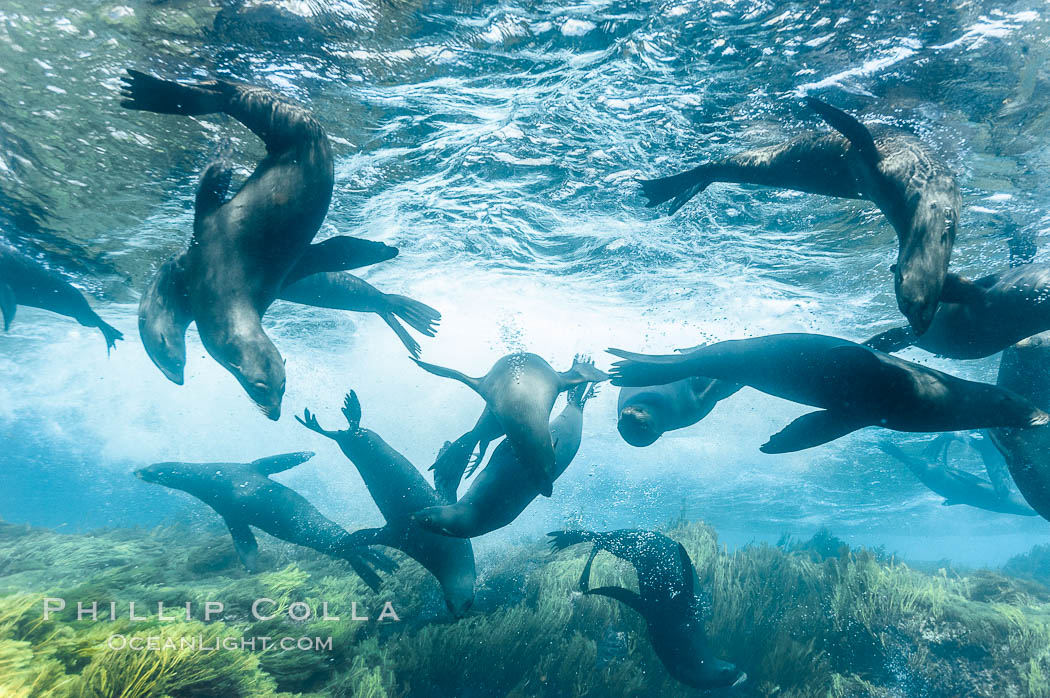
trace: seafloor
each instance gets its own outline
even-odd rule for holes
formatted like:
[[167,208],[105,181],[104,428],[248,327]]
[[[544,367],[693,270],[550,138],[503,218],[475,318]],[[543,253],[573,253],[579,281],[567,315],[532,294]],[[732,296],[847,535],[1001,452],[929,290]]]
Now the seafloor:
[[[446,614],[436,582],[410,559],[374,594],[341,562],[267,538],[262,541],[264,573],[251,577],[239,566],[228,538],[217,532],[174,527],[149,530],[122,529],[75,535],[2,523],[0,541],[0,696],[98,696],[128,698],[172,696],[452,696],[697,696],[669,677],[651,650],[642,620],[612,600],[581,595],[575,588],[588,551],[586,545],[552,556],[541,544],[509,550],[484,565],[475,612],[455,622]],[[1050,687],[1050,589],[1042,583],[1047,553],[1042,547],[1010,562],[1003,572],[983,570],[964,572],[934,565],[920,571],[879,550],[851,549],[825,531],[808,541],[749,546],[729,554],[706,524],[679,522],[665,531],[685,545],[711,598],[708,633],[717,653],[748,672],[748,683],[731,690],[738,696],[1049,696]],[[165,639],[188,637],[213,647],[220,638],[331,638],[331,649],[246,651],[164,648]],[[631,569],[603,555],[596,561],[594,583],[635,585]],[[285,611],[297,601],[319,614],[323,603],[340,621],[291,621]],[[253,600],[272,599],[282,616],[258,622],[249,615]],[[115,649],[113,638],[155,638],[154,650]],[[223,620],[202,621],[205,601],[224,600]],[[99,602],[100,618],[75,620],[77,603]],[[68,608],[43,620],[44,597],[65,599]],[[158,621],[156,602],[179,609],[180,620]],[[376,620],[386,601],[390,601],[400,620]],[[148,620],[129,620],[129,601],[137,602],[136,616]],[[116,620],[109,620],[109,601],[117,601]],[[352,610],[369,621],[351,621]],[[189,602],[192,621],[183,619]]]

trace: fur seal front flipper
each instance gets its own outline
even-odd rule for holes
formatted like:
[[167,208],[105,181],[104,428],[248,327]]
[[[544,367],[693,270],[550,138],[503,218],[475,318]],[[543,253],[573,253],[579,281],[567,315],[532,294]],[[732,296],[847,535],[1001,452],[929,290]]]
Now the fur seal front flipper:
[[254,574],[258,573],[258,543],[249,526],[236,520],[232,521],[224,515],[223,519],[231,535],[235,550],[239,558],[249,573]]
[[814,111],[827,123],[833,128],[847,138],[863,157],[872,165],[877,164],[882,158],[871,133],[859,120],[845,112],[813,97],[806,97],[806,105]]
[[886,353],[894,353],[915,344],[919,339],[910,326],[902,326],[881,333],[863,342],[863,346]]
[[390,260],[398,255],[400,249],[381,242],[348,236],[341,235],[331,237],[307,247],[294,268],[289,273],[285,280],[285,287],[309,276],[321,273],[351,270]]
[[859,429],[873,425],[869,421],[838,412],[823,410],[804,415],[796,419],[781,431],[771,436],[767,442],[759,447],[761,452],[769,454],[777,454],[793,452],[810,448],[824,444],[839,438]]
[[17,301],[13,289],[6,283],[0,282],[0,312],[3,318],[4,331],[8,331],[14,319],[17,308]]

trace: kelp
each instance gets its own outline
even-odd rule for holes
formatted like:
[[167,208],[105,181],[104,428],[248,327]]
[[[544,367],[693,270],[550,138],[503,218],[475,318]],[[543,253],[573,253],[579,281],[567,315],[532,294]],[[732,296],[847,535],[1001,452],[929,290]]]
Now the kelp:
[[[446,613],[438,584],[414,562],[395,553],[402,567],[374,594],[341,562],[262,537],[262,573],[250,576],[239,565],[223,532],[180,527],[69,534],[3,524],[0,533],[0,696],[111,697],[211,696],[402,697],[565,696],[624,697],[697,695],[669,677],[650,647],[643,619],[613,600],[580,594],[577,584],[589,549],[585,544],[551,556],[540,543],[504,551],[484,569],[474,612],[456,621]],[[744,696],[1050,696],[1050,590],[1038,583],[991,571],[922,573],[880,551],[855,550],[823,530],[811,541],[749,546],[730,553],[719,546],[715,532],[703,523],[678,522],[664,532],[684,544],[696,566],[708,604],[707,633],[717,654],[748,672],[748,682],[724,694]],[[178,646],[183,638],[196,638],[204,645],[258,637],[331,638],[319,648],[286,650],[278,647],[203,651]],[[599,555],[592,570],[593,584],[636,587],[633,569],[609,555]],[[165,649],[137,651],[110,646],[112,636],[173,642]],[[76,601],[100,601],[102,619],[76,620]],[[44,597],[67,599],[67,607],[43,619]],[[225,603],[222,615],[205,622],[201,610],[208,601]],[[265,621],[249,613],[254,600],[266,598]],[[377,620],[388,600],[401,620]],[[174,621],[157,618],[156,602],[164,603]],[[310,608],[309,618],[292,619],[288,612]],[[108,619],[109,600],[119,601],[115,620]],[[129,600],[139,601],[136,620],[129,618]]]

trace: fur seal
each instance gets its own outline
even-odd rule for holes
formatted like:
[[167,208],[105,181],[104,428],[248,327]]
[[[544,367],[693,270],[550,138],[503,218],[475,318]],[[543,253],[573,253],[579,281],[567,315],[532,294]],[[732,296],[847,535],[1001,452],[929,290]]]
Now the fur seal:
[[[505,440],[494,451],[487,465],[477,476],[466,493],[454,504],[423,509],[414,515],[415,520],[427,530],[453,537],[468,538],[480,536],[506,526],[515,520],[540,493],[533,483],[529,473],[518,461],[509,443]],[[582,384],[569,389],[565,409],[550,422],[550,432],[555,445],[555,479],[563,473],[575,457],[581,444],[583,425],[583,410],[586,403],[596,392],[595,384]],[[455,489],[458,482],[447,485]]]
[[1050,416],[1021,396],[997,386],[964,380],[842,339],[816,334],[794,333],[719,342],[685,354],[654,356],[609,349],[611,353],[626,360],[615,363],[612,375],[614,385],[636,386],[666,383],[696,375],[748,385],[771,395],[822,409],[799,417],[760,448],[765,453],[793,452],[826,443],[858,429],[873,425],[905,432],[934,432],[997,427],[1028,428],[1050,423]]
[[436,577],[441,586],[448,609],[454,616],[460,617],[468,611],[474,600],[476,575],[473,551],[470,541],[441,535],[426,530],[413,520],[412,514],[426,508],[455,502],[455,490],[436,492],[410,462],[374,432],[361,427],[361,404],[352,390],[346,397],[342,411],[348,423],[348,429],[341,431],[328,431],[321,428],[315,416],[306,409],[303,416],[295,418],[310,430],[334,440],[346,456],[356,466],[372,497],[387,523],[383,528],[365,529],[354,534],[367,544],[376,544],[396,548],[417,561]]
[[[1003,456],[1015,484],[1027,503],[1045,519],[1050,520],[1050,428],[1041,427],[1034,429],[1019,430],[1009,429],[991,429],[988,433]],[[997,384],[1003,388],[1016,391],[1037,405],[1050,409],[1050,337],[1045,333],[1028,338],[1004,351],[1000,360]]]
[[206,168],[197,193],[192,243],[187,251],[163,267],[140,307],[140,324],[152,329],[148,310],[155,307],[188,323],[176,309],[184,302],[184,309],[195,322],[207,352],[234,375],[257,406],[271,419],[278,420],[285,387],[284,360],[261,326],[261,318],[297,267],[302,274],[344,269],[359,252],[363,242],[341,236],[310,246],[327,212],[335,180],[331,149],[323,128],[305,108],[286,101],[268,89],[218,80],[187,84],[156,78],[131,69],[123,79],[122,107],[166,114],[193,115],[224,113],[240,121],[266,144],[267,155],[231,199],[226,200],[231,170],[220,161]]
[[2,314],[4,330],[8,330],[14,318],[18,305],[40,308],[75,319],[83,326],[98,328],[104,336],[108,351],[115,347],[115,342],[124,338],[122,333],[102,320],[91,308],[82,293],[57,274],[45,268],[6,243],[0,241],[0,314]]
[[202,463],[162,462],[135,471],[135,476],[144,481],[184,491],[201,500],[222,517],[231,534],[237,554],[251,574],[257,571],[258,545],[250,527],[255,527],[279,539],[347,561],[358,575],[374,590],[378,589],[381,580],[371,566],[386,572],[396,570],[396,565],[383,555],[364,547],[361,532],[351,534],[324,516],[308,501],[293,490],[271,479],[271,475],[290,469],[312,458],[313,452],[297,452],[262,458],[250,463]]
[[660,386],[626,387],[620,390],[617,408],[619,416],[617,426],[619,432],[624,441],[635,447],[646,447],[656,442],[665,432],[685,428],[696,424],[709,414],[718,402],[736,393],[742,387],[732,383],[700,377],[691,377]]
[[916,336],[907,326],[887,330],[864,343],[881,351],[894,352],[913,345],[935,354],[954,359],[976,359],[988,357],[1026,338],[1050,329],[1050,264],[1024,264],[971,281],[954,274],[948,275],[937,311],[929,328],[922,336]]
[[[556,466],[555,455],[549,427],[550,415],[558,394],[576,385],[607,380],[608,376],[594,367],[590,360],[577,356],[568,372],[558,373],[542,358],[533,353],[518,352],[500,358],[485,376],[478,378],[470,377],[458,371],[414,359],[419,366],[432,374],[460,381],[478,393],[486,402],[486,407],[478,423],[466,436],[470,447],[467,454],[486,437],[493,439],[505,433],[520,463],[524,465],[543,495],[551,496]],[[435,471],[449,468],[462,473],[461,464],[451,464],[446,457],[435,464]],[[448,452],[458,456],[462,453],[464,436],[460,438]]]
[[879,207],[896,231],[900,248],[894,269],[895,291],[899,308],[917,334],[922,335],[930,325],[939,301],[954,241],[961,202],[959,189],[951,170],[912,135],[877,128],[877,136],[855,118],[816,99],[808,98],[807,103],[836,133],[805,133],[784,144],[751,150],[665,178],[639,182],[651,208],[671,200],[671,214],[713,182],[756,184],[842,198],[870,200]]
[[950,506],[962,504],[999,513],[1027,516],[1038,515],[1025,502],[1023,498],[1011,491],[1002,494],[992,482],[948,464],[949,448],[955,437],[948,433],[935,440],[918,456],[910,454],[891,442],[884,441],[879,444],[880,450],[905,464],[923,485],[944,499],[943,506]]
[[[621,530],[606,532],[573,530],[550,532],[553,553],[583,542],[594,542],[579,582],[579,589],[586,595],[601,595],[617,600],[639,613],[645,620],[654,651],[672,677],[694,688],[711,689],[738,685],[746,680],[746,674],[730,663],[717,658],[709,646],[705,632],[705,614],[709,604],[691,560],[684,546],[658,533],[641,530]],[[592,562],[602,549],[631,564],[637,573],[639,592],[617,587],[588,588]]]

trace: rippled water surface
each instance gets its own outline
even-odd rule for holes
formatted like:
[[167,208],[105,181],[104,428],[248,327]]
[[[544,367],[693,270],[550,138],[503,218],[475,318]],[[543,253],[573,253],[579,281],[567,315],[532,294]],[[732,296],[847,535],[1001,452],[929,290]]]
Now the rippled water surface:
[[[871,204],[740,186],[714,185],[672,218],[645,208],[634,180],[823,127],[801,101],[808,92],[869,119],[913,131],[956,171],[965,197],[953,269],[973,276],[1005,267],[1007,237],[1017,230],[1039,236],[1047,225],[1049,13],[1040,2],[545,2],[245,2],[8,2],[0,6],[0,224],[9,240],[69,277],[127,338],[108,359],[95,331],[27,307],[0,341],[0,422],[5,478],[0,514],[9,520],[75,527],[156,522],[185,503],[132,480],[130,469],[158,460],[242,461],[277,452],[316,448],[320,457],[282,477],[343,523],[374,524],[378,514],[337,450],[318,444],[290,416],[308,406],[332,422],[347,388],[361,394],[365,422],[425,469],[441,443],[470,427],[482,405],[466,388],[419,371],[378,318],[276,303],[265,322],[289,364],[285,416],[275,425],[260,417],[232,378],[208,358],[191,329],[187,386],[173,386],[150,364],[136,336],[136,301],[155,269],[188,242],[197,177],[229,135],[242,178],[263,154],[259,141],[226,117],[189,118],[130,112],[118,106],[118,78],[127,66],[182,79],[219,75],[269,86],[310,106],[330,133],[337,155],[335,196],[321,236],[351,234],[397,245],[401,256],[364,274],[381,289],[418,297],[445,315],[437,338],[424,342],[424,358],[478,375],[509,350],[529,349],[564,370],[579,351],[608,366],[607,346],[657,350],[771,332],[816,331],[859,340],[899,324],[889,268],[897,252],[893,230]],[[640,451],[623,444],[615,430],[615,389],[607,387],[587,409],[583,448],[551,499],[538,502],[514,525],[493,537],[531,538],[566,520],[593,526],[655,526],[680,515],[712,521],[731,544],[830,527],[848,539],[885,545],[921,559],[949,558],[995,564],[1045,538],[1046,522],[939,505],[940,500],[874,447],[879,435],[869,430],[803,453],[764,457],[756,447],[803,410],[747,389],[722,404],[703,423]],[[995,360],[949,364],[915,351],[905,356],[975,379],[994,379]]]

